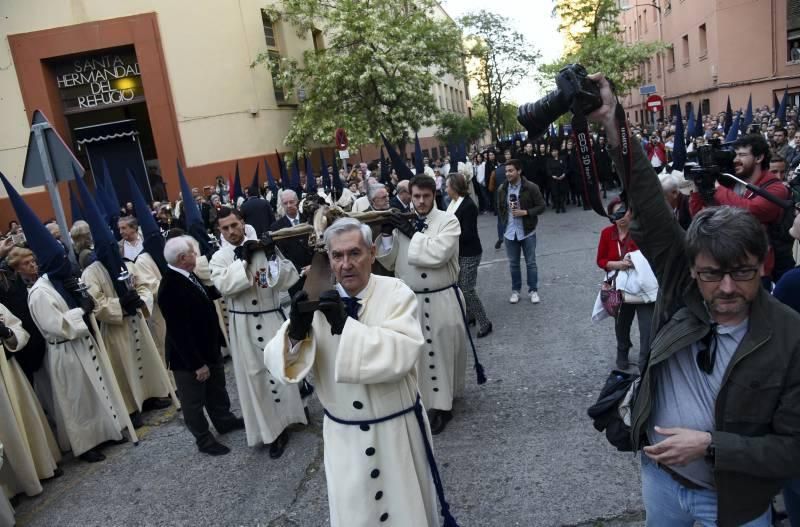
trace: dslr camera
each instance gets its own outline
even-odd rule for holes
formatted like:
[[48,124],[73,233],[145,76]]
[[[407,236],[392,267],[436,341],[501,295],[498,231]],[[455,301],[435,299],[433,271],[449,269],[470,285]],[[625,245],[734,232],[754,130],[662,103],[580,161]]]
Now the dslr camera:
[[720,139],[713,139],[708,144],[698,147],[696,151],[688,155],[688,160],[684,172],[684,177],[694,183],[697,189],[706,201],[713,197],[716,182],[728,186],[736,183],[733,179],[721,176],[735,173],[734,163],[735,153],[731,145],[727,143],[723,144]]
[[537,101],[519,106],[517,121],[526,128],[531,137],[541,136],[555,120],[562,115],[577,107],[585,116],[603,105],[598,84],[588,78],[588,74],[584,67],[579,64],[569,64],[560,70],[555,79],[557,88]]

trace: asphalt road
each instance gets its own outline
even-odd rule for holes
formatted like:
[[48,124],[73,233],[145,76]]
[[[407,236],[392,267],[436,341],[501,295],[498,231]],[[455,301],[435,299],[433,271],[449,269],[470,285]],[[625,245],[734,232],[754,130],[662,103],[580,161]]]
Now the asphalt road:
[[[638,462],[634,455],[616,452],[592,426],[585,409],[593,403],[612,364],[615,346],[611,322],[592,324],[590,315],[601,275],[594,262],[597,240],[606,220],[571,206],[567,214],[544,213],[539,224],[537,256],[541,304],[532,306],[525,296],[518,305],[509,305],[510,279],[504,250],[494,251],[495,216],[479,217],[484,250],[477,287],[495,327],[492,335],[476,342],[489,379],[483,386],[476,385],[470,359],[466,392],[454,407],[455,418],[434,444],[451,509],[462,527],[641,525],[642,519]],[[114,526],[118,525],[312,527],[329,525],[321,432],[321,409],[317,401],[312,402],[312,425],[295,429],[283,458],[271,461],[266,448],[247,448],[242,430],[222,438],[233,450],[228,456],[213,458],[197,453],[179,414],[172,409],[145,416],[149,426],[140,432],[141,444],[109,447],[106,462],[90,465],[73,459],[62,464],[66,475],[46,484],[42,496],[22,499],[17,509],[19,526]],[[228,364],[228,386],[236,411],[238,406],[232,371]]]

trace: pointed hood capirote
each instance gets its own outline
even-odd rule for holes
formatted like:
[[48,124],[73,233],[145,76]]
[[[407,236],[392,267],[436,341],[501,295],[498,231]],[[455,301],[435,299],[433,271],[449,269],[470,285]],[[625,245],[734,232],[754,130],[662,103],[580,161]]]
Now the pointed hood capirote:
[[193,198],[190,187],[185,177],[180,163],[176,161],[178,171],[183,207],[183,212],[186,232],[194,238],[198,242],[201,254],[205,255],[210,260],[214,251],[209,240],[199,208]]
[[165,242],[160,230],[140,189],[135,181],[132,173],[126,169],[126,175],[137,219],[142,232],[144,251],[148,253],[155,262],[163,274],[167,268],[167,264],[164,258],[163,250]]
[[[392,165],[396,172],[399,180],[410,180],[414,175],[404,161],[403,161],[398,153],[382,133],[381,137],[385,146],[391,161]],[[421,174],[423,172],[417,172]]]
[[258,175],[259,169],[259,165],[257,162],[253,178],[248,188],[248,197],[253,197],[253,196],[257,197],[260,195],[259,188],[259,180]]
[[84,219],[84,216],[81,205],[71,186],[69,186],[70,204],[72,219],[73,224],[78,221]]
[[121,273],[125,268],[118,244],[109,227],[103,219],[99,209],[82,179],[76,174],[76,181],[85,214],[85,220],[88,224],[92,235],[96,257],[110,275],[116,293],[120,297],[124,296],[127,291],[127,285],[118,279]]

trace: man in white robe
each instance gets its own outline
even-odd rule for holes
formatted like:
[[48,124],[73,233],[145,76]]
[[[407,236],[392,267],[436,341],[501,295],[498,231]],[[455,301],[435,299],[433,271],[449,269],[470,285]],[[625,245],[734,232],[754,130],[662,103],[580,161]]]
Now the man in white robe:
[[[122,299],[118,295],[108,271],[100,261],[95,261],[83,271],[82,277],[95,304],[94,314],[100,322],[101,333],[128,413],[137,428],[143,425],[140,412],[166,408],[171,404],[167,398],[173,391],[164,363],[159,354],[144,315],[153,303],[152,294],[143,283],[137,283]],[[133,274],[133,263],[126,262],[128,272]]]
[[270,371],[283,382],[296,384],[310,373],[315,377],[318,396],[325,409],[323,428],[325,460],[331,527],[370,527],[383,524],[410,527],[432,527],[440,525],[435,504],[438,492],[446,525],[455,525],[441,488],[436,489],[432,473],[438,475],[430,446],[429,429],[418,394],[415,367],[424,343],[418,320],[415,294],[399,280],[370,274],[375,255],[370,228],[351,218],[341,218],[325,232],[325,241],[332,268],[338,283],[335,290],[322,292],[317,312],[304,312],[298,307],[309,297],[304,290],[293,297],[291,316],[265,348],[264,359]]
[[261,241],[245,239],[243,219],[236,209],[223,209],[218,216],[218,224],[222,235],[228,243],[215,252],[210,263],[212,283],[226,300],[228,320],[228,334],[236,381],[248,445],[270,444],[270,456],[275,459],[281,456],[288,441],[287,427],[292,424],[307,422],[297,385],[282,386],[263,364],[263,348],[285,319],[280,303],[280,293],[286,290],[298,280],[299,276],[293,264],[271,245],[265,251]]
[[15,353],[20,352],[27,344],[29,337],[20,320],[0,303],[0,441],[4,444],[9,461],[5,469],[0,471],[0,485],[8,498],[22,492],[31,497],[42,492],[40,481],[61,475],[62,471],[57,466],[61,453],[39,402],[28,380],[14,357]]
[[393,216],[393,229],[384,228],[379,243],[377,259],[385,268],[391,271],[417,294],[418,316],[425,340],[425,347],[417,365],[419,386],[424,405],[428,410],[433,435],[441,433],[452,418],[453,399],[461,394],[464,386],[466,365],[466,331],[463,314],[463,297],[456,286],[459,274],[458,251],[461,230],[458,218],[435,207],[435,181],[427,176],[415,176],[409,184],[416,215],[416,220],[406,220],[398,215]]

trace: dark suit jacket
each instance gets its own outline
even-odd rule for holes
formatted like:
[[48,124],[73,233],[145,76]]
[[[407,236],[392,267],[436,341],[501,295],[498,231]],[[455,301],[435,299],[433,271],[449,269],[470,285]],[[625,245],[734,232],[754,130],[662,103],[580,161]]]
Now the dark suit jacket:
[[483,253],[477,226],[479,211],[477,206],[469,196],[465,196],[461,203],[455,211],[455,215],[459,221],[461,228],[461,232],[459,240],[459,256],[477,256]]
[[[313,257],[313,250],[308,247],[306,238],[295,238],[285,240],[275,241],[276,245],[284,256],[293,263],[299,272],[306,266],[310,265]],[[274,231],[292,226],[288,218],[285,216],[271,224],[269,230]],[[299,291],[304,285],[305,278],[303,277],[288,290],[289,294],[293,296],[295,292]]]
[[166,323],[166,337],[165,348],[167,364],[171,370],[194,371],[206,365],[217,364],[222,361],[220,346],[223,341],[216,310],[213,301],[220,296],[215,288],[205,288],[206,296],[187,278],[169,267],[163,274],[158,293],[158,303]]
[[405,205],[395,196],[390,199],[390,208],[398,209],[401,212],[410,212],[410,205]]
[[251,225],[255,230],[259,238],[264,232],[268,231],[275,220],[271,206],[266,200],[258,197],[250,197],[241,204],[240,211],[246,223]]

